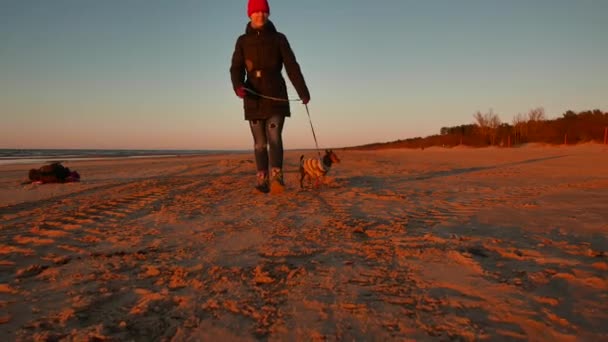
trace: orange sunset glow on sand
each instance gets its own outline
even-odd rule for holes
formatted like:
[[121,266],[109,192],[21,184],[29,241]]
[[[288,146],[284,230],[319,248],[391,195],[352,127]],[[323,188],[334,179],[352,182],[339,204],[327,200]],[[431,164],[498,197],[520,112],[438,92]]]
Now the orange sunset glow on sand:
[[341,158],[320,187],[299,189],[297,168],[301,152],[287,150],[285,161],[286,192],[280,195],[253,194],[251,154],[65,162],[80,173],[82,182],[61,184],[22,184],[33,164],[1,165],[0,172],[0,334],[1,340],[48,341],[226,341],[277,340],[293,341],[376,340],[600,341],[608,339],[608,150],[605,145],[549,146],[531,144],[516,148],[465,148],[389,149],[376,151],[334,150]]

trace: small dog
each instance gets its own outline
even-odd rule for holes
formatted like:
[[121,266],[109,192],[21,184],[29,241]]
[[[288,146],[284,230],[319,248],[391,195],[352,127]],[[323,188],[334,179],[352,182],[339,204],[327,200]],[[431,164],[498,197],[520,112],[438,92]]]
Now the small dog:
[[303,179],[308,176],[309,182],[312,182],[312,179],[315,178],[315,187],[318,187],[320,182],[329,171],[333,163],[339,163],[340,160],[336,154],[331,150],[326,150],[324,155],[321,159],[315,158],[304,158],[304,155],[301,156],[300,161],[300,188],[303,188]]

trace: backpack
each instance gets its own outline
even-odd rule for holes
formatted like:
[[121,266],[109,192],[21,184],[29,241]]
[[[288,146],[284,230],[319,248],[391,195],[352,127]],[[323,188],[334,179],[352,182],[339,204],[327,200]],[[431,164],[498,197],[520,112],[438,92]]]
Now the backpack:
[[70,176],[70,172],[69,168],[65,167],[59,162],[55,162],[49,165],[45,165],[37,169],[31,169],[29,172],[29,177],[30,181],[34,182],[38,181],[44,183],[63,183]]

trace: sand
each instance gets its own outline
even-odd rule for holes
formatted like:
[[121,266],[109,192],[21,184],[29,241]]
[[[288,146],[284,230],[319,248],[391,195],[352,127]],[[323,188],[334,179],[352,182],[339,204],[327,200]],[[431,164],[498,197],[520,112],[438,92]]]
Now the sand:
[[63,164],[80,172],[82,183],[21,185],[32,165],[2,165],[0,169],[0,340],[190,341],[263,340],[315,341],[328,340],[468,340],[596,341],[608,339],[608,149],[602,144],[570,147],[531,146],[511,149],[432,148],[423,150],[336,151],[343,162],[333,166],[322,187],[299,190],[297,168],[300,152],[286,152],[287,191],[280,195],[254,194],[254,162],[251,154],[96,161],[73,161]]

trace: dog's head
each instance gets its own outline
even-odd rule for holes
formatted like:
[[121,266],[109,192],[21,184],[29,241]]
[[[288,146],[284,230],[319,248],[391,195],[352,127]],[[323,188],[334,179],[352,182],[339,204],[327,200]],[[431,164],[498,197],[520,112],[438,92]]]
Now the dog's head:
[[334,163],[338,163],[341,161],[340,160],[336,154],[331,149],[327,149],[325,152],[325,154],[323,157],[323,163],[326,165],[331,166],[333,162]]

